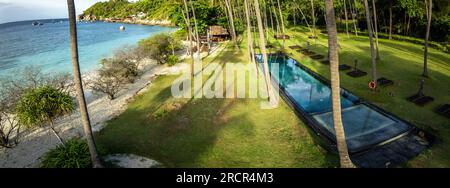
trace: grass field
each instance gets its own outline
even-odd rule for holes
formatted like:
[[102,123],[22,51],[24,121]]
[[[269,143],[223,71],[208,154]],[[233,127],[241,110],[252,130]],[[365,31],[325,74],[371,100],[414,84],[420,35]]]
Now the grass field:
[[[262,99],[174,99],[171,95],[170,87],[176,76],[162,76],[154,80],[149,90],[135,99],[123,114],[110,121],[105,129],[95,135],[99,146],[104,154],[113,153],[132,153],[148,157],[161,162],[167,167],[338,167],[337,156],[320,147],[320,143],[286,104],[282,102],[279,108],[271,110],[261,110],[259,106]],[[362,78],[355,79],[341,73],[341,85],[363,98],[436,135],[439,141],[429,150],[407,163],[405,167],[450,167],[450,120],[431,111],[438,105],[450,102],[450,55],[430,49],[429,76],[425,82],[425,94],[433,96],[435,101],[424,107],[418,107],[404,99],[417,91],[421,77],[423,57],[422,46],[403,42],[380,39],[380,52],[381,60],[378,66],[378,75],[394,80],[394,85],[384,88],[379,92],[371,92],[367,86],[370,79],[370,53],[368,39],[364,36],[347,38],[346,35],[339,35],[340,49],[340,62],[352,65],[355,58],[359,60],[359,69],[365,70],[369,75]],[[305,46],[306,41],[310,41],[312,51],[327,55],[327,44],[326,35],[321,35],[317,41],[307,39],[304,28],[300,30],[289,30],[290,39],[286,44],[286,52],[313,70],[329,79],[329,67],[305,57],[299,53],[288,49],[287,46],[295,44]],[[242,42],[240,51],[230,47],[219,53],[217,57],[205,59],[204,63],[214,62],[221,63],[247,62],[245,42]],[[282,41],[271,41],[278,44]]]

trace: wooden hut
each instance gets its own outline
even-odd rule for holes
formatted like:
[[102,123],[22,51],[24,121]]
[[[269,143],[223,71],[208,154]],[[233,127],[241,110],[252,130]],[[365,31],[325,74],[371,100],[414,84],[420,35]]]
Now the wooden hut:
[[208,32],[210,36],[210,40],[214,42],[221,42],[226,40],[230,38],[230,35],[227,29],[226,29],[221,26],[220,26],[214,25],[216,26],[209,26]]

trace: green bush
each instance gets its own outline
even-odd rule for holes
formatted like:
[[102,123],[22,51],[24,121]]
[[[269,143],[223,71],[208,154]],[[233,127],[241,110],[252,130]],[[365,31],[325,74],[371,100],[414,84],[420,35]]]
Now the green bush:
[[66,142],[65,145],[60,145],[56,148],[51,150],[45,154],[41,163],[41,168],[90,168],[92,167],[89,150],[87,143],[85,141],[78,139],[73,139]]
[[172,66],[178,63],[179,62],[179,58],[175,55],[170,55],[167,60],[167,64],[170,66]]
[[180,49],[182,45],[181,45],[179,40],[175,40],[173,36],[168,34],[162,33],[163,34],[158,34],[151,37],[147,39],[145,39],[139,42],[139,48],[141,48],[143,52],[148,53],[149,57],[155,60],[160,64],[167,63],[168,59],[169,56],[174,53],[174,51],[178,50]]
[[27,126],[40,125],[45,123],[49,123],[51,127],[54,119],[64,115],[72,112],[75,108],[75,104],[70,96],[50,86],[44,86],[34,89],[30,90],[24,93],[18,103],[16,107],[17,116],[20,123]]

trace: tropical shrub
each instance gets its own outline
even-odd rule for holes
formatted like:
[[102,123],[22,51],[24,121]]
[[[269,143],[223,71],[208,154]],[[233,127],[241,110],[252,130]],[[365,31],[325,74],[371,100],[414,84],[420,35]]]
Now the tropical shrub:
[[88,168],[92,167],[89,150],[87,143],[85,141],[78,139],[72,139],[68,141],[63,145],[60,145],[54,149],[51,150],[45,154],[41,163],[41,168]]
[[58,90],[50,86],[45,86],[30,90],[24,93],[17,105],[16,110],[19,121],[25,125],[29,126],[36,125],[41,125],[46,123],[53,124],[54,119],[61,116],[72,112],[75,108],[75,104],[73,100],[69,95],[65,94]]
[[167,63],[169,66],[172,66],[178,63],[179,61],[179,60],[178,56],[174,55],[170,55],[168,58]]
[[145,39],[139,42],[139,46],[143,51],[149,55],[149,57],[155,60],[159,63],[161,64],[166,63],[170,54],[174,55],[174,51],[179,50],[181,46],[180,41],[174,39],[171,35],[163,33],[162,34],[158,34],[151,37],[147,39]]

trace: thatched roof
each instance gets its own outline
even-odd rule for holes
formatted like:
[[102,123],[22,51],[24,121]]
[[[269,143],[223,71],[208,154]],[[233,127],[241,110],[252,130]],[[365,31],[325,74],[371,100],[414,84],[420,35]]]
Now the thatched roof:
[[228,29],[226,29],[221,26],[210,26],[209,29],[210,35],[229,35],[228,31],[226,30]]

